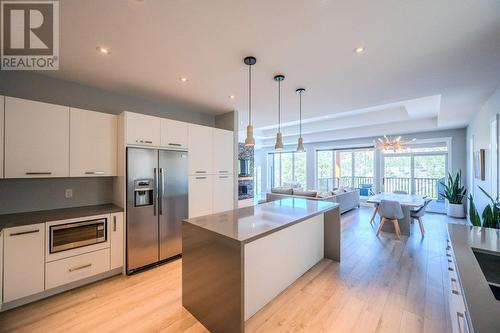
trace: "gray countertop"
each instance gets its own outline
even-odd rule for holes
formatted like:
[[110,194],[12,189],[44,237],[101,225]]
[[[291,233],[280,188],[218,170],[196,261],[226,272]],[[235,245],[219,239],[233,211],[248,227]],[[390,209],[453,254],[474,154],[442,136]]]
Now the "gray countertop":
[[184,222],[212,231],[240,242],[247,243],[287,227],[328,211],[339,207],[339,204],[325,201],[311,200],[296,198],[288,198],[254,206],[241,208],[220,213],[184,220]]
[[22,213],[6,214],[0,215],[0,231],[6,228],[27,225],[47,222],[52,221],[63,220],[82,217],[120,212],[124,212],[122,208],[113,204],[106,204],[102,205],[86,206],[49,210],[28,212]]
[[496,300],[479,265],[472,251],[473,248],[478,249],[484,252],[500,255],[500,231],[496,229],[483,228],[456,224],[448,224],[448,231],[455,258],[458,274],[466,304],[469,319],[475,333],[479,333],[500,332],[500,301]]

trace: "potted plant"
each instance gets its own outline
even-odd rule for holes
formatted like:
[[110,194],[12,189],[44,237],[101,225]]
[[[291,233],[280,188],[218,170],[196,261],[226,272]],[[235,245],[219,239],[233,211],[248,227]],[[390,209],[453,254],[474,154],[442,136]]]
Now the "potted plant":
[[453,178],[450,172],[448,175],[447,184],[441,183],[444,188],[444,193],[443,195],[448,202],[447,209],[447,215],[452,217],[459,218],[464,218],[465,216],[464,208],[463,204],[463,200],[466,194],[465,186],[462,186],[461,179],[461,171],[459,171]]
[[472,195],[469,196],[470,204],[470,221],[472,225],[480,227],[500,229],[500,202],[498,197],[494,199],[479,185],[479,189],[488,197],[491,202],[491,204],[486,205],[483,211],[482,216],[482,222],[480,216],[475,205]]

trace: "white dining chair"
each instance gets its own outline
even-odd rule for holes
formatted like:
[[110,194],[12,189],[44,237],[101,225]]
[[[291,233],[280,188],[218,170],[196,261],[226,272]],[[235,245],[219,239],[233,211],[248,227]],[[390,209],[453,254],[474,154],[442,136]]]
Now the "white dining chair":
[[378,208],[378,212],[381,217],[381,221],[377,231],[377,236],[378,236],[383,226],[387,220],[391,221],[393,223],[397,239],[400,239],[401,233],[398,219],[404,219],[404,214],[400,203],[396,201],[386,200],[381,200]]
[[410,216],[412,223],[414,219],[418,220],[420,229],[421,231],[421,235],[423,236],[425,235],[425,231],[422,218],[425,214],[425,212],[427,205],[433,200],[429,199],[425,199],[425,201],[424,205],[417,210],[413,211],[412,210]]

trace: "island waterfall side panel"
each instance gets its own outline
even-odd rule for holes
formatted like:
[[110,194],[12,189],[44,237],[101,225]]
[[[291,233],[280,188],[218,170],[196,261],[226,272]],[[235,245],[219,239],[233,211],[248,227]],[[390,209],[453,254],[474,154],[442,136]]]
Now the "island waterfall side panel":
[[212,332],[223,333],[244,333],[243,306],[243,284],[242,243],[183,221],[182,232],[182,246],[183,250],[182,269],[182,304],[192,314],[208,329]]

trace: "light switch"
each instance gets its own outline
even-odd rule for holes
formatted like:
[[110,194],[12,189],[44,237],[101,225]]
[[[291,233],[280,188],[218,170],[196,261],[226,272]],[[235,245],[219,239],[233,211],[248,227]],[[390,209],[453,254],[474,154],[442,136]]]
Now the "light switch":
[[65,198],[72,198],[73,194],[73,193],[72,189],[66,189],[65,192]]

